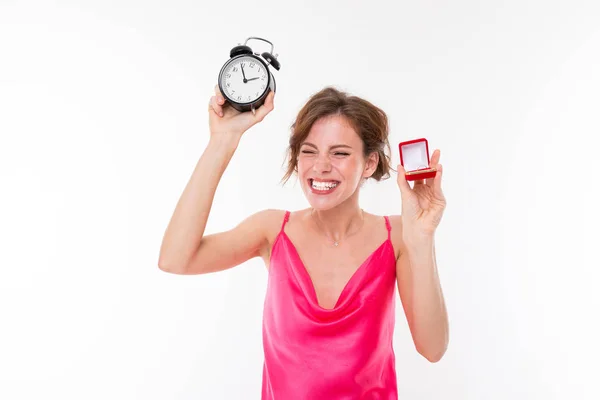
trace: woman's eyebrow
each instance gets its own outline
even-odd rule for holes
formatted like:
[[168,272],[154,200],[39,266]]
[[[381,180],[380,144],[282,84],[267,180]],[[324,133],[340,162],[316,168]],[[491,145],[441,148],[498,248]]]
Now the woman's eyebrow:
[[[347,148],[352,149],[352,147],[348,145],[342,144],[336,144],[331,146],[330,145],[330,149],[341,148]],[[314,148],[317,149],[317,146],[309,142],[303,142],[302,145],[306,145]]]

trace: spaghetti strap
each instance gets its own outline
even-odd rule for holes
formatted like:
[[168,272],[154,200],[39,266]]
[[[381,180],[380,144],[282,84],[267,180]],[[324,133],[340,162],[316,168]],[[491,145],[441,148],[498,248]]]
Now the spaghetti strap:
[[388,216],[384,216],[386,224],[386,227],[388,231],[388,240],[390,240],[391,236],[391,224],[390,224]]
[[285,214],[283,222],[281,227],[281,231],[283,231],[285,225],[289,219],[290,213],[290,211],[286,211]]

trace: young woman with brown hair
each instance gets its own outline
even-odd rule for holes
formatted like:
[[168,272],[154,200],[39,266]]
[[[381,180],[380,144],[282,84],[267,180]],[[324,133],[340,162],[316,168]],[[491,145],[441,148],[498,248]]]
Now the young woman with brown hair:
[[178,203],[164,236],[158,265],[164,271],[177,274],[206,274],[231,268],[255,257],[262,257],[268,270],[268,283],[263,316],[263,334],[264,354],[262,399],[397,399],[395,359],[392,343],[395,320],[395,290],[396,284],[417,352],[435,363],[445,354],[448,342],[448,320],[435,260],[434,235],[447,203],[441,189],[442,172],[439,149],[432,154],[431,164],[438,172],[435,178],[415,182],[412,188],[406,180],[404,168],[399,164],[397,182],[401,193],[402,209],[401,215],[379,216],[366,212],[359,206],[359,192],[363,182],[370,178],[379,181],[389,177],[390,165],[387,116],[382,110],[365,100],[328,87],[313,95],[296,116],[290,137],[288,166],[284,181],[296,174],[311,207],[296,211],[267,209],[250,216],[231,230],[204,236],[204,232],[217,186],[244,133],[274,109],[274,93],[255,113],[240,113],[227,105],[217,87],[208,104],[210,139]]

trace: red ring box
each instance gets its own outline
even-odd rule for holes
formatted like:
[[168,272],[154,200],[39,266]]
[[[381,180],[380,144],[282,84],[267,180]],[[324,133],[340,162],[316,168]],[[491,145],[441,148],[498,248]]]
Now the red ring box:
[[437,170],[430,167],[430,161],[428,143],[427,139],[422,138],[401,142],[399,145],[400,161],[406,172],[405,175],[407,181],[411,181],[432,178],[436,176]]

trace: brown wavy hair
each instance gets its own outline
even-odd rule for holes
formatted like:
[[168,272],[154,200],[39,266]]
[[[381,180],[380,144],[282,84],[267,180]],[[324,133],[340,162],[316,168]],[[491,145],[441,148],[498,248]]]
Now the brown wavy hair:
[[379,154],[379,161],[376,169],[370,178],[379,181],[390,178],[389,170],[393,170],[390,165],[390,155],[391,151],[388,138],[389,132],[388,118],[385,112],[368,101],[359,97],[350,95],[333,87],[326,87],[312,96],[299,112],[294,122],[291,126],[291,132],[287,154],[287,170],[281,182],[286,183],[293,174],[298,172],[297,167],[297,161],[301,145],[309,134],[314,123],[322,118],[334,115],[341,115],[347,120],[360,137],[363,143],[363,155],[366,159],[374,151]]

